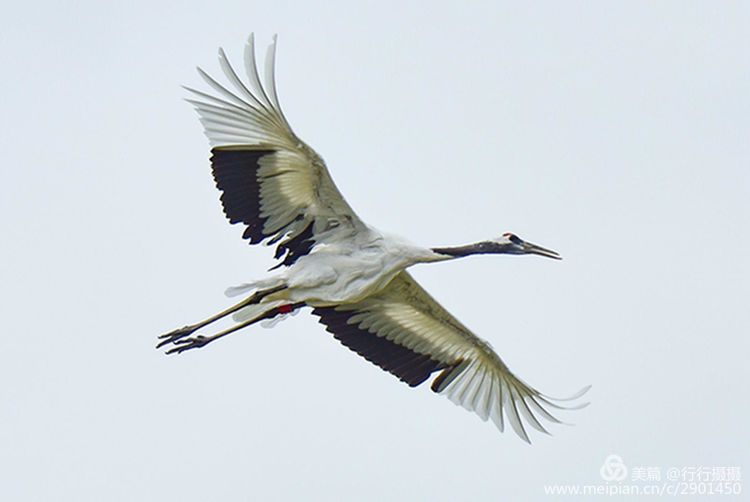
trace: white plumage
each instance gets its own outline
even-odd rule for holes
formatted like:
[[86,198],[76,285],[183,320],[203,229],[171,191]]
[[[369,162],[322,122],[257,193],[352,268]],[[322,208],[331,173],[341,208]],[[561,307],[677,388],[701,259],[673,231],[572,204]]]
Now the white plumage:
[[[251,293],[244,301],[202,322],[162,335],[158,347],[170,345],[169,354],[200,347],[261,320],[276,319],[307,306],[341,343],[413,387],[439,372],[431,388],[486,420],[490,419],[503,431],[506,420],[520,437],[529,442],[524,423],[546,433],[539,419],[560,423],[548,409],[574,409],[587,405],[565,406],[562,401],[542,394],[515,376],[488,343],[474,335],[421,288],[405,269],[416,264],[449,260],[476,254],[534,254],[559,259],[558,254],[507,233],[495,239],[457,247],[423,248],[384,234],[364,223],[354,212],[334,184],[321,157],[294,134],[279,106],[274,78],[275,37],[266,57],[265,85],[260,82],[252,35],[245,49],[246,83],[239,78],[221,49],[218,54],[222,70],[234,89],[230,90],[199,69],[199,73],[217,95],[189,89],[196,99],[187,100],[196,108],[212,147],[212,169],[224,210],[231,223],[242,223],[246,228],[243,236],[253,244],[261,242],[277,244],[275,257],[281,260],[277,267],[287,267],[268,278],[227,289],[228,297]],[[231,313],[237,324],[212,336],[194,335],[197,330]],[[589,388],[584,388],[568,400],[579,398]]]

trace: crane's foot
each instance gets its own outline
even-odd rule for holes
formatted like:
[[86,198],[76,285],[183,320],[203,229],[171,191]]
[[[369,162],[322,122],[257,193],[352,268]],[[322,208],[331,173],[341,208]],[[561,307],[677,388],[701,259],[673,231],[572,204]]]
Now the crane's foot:
[[216,336],[211,336],[198,335],[188,338],[180,339],[170,342],[175,346],[167,350],[166,354],[179,354],[185,351],[197,348],[201,348],[217,338]]
[[183,328],[177,329],[171,332],[159,336],[158,339],[161,340],[156,347],[157,349],[162,347],[171,343],[175,343],[180,340],[192,334],[196,330],[196,326],[184,326]]
[[197,330],[247,306],[259,303],[264,298],[269,295],[285,289],[285,285],[265,290],[258,290],[252,295],[241,302],[218,314],[198,323],[184,327],[158,337],[160,341],[156,347],[157,349],[169,344],[175,344],[179,341],[191,335]]

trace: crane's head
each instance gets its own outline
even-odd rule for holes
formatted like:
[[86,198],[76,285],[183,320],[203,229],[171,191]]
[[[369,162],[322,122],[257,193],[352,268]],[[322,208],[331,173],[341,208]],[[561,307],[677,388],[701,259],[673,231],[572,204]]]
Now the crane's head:
[[525,241],[513,233],[507,232],[499,237],[490,241],[497,246],[492,252],[506,254],[534,254],[559,260],[563,258],[556,252],[526,241]]

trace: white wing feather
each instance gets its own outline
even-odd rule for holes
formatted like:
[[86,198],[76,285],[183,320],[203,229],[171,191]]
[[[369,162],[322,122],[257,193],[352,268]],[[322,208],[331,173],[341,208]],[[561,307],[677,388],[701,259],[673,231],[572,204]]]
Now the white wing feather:
[[265,241],[271,243],[281,241],[276,257],[286,252],[283,264],[290,265],[300,256],[308,253],[314,244],[350,235],[366,228],[337,189],[321,157],[294,134],[280,107],[275,84],[275,62],[276,36],[268,49],[263,84],[255,57],[254,39],[251,35],[245,48],[244,59],[247,81],[243,81],[233,68],[223,50],[219,50],[220,66],[231,88],[224,85],[198,67],[199,75],[215,93],[208,93],[186,87],[195,97],[187,101],[195,107],[213,150],[212,166],[217,185],[223,193],[222,198],[225,213],[232,223],[243,223],[248,226],[244,236],[254,243]]
[[[554,423],[561,423],[548,409],[575,409],[585,407],[588,403],[571,406],[562,405],[561,401],[579,398],[588,390],[588,386],[569,398],[557,399],[544,395],[515,376],[488,343],[473,334],[441,306],[406,272],[402,272],[382,291],[358,303],[336,307],[336,312],[351,312],[347,324],[417,353],[428,355],[434,360],[442,363],[443,371],[433,382],[433,390],[448,397],[452,402],[476,413],[483,420],[491,419],[500,430],[504,430],[506,419],[514,431],[525,441],[529,442],[525,424],[547,434],[538,417]],[[410,368],[395,365],[389,368],[380,361],[379,365],[398,376]]]

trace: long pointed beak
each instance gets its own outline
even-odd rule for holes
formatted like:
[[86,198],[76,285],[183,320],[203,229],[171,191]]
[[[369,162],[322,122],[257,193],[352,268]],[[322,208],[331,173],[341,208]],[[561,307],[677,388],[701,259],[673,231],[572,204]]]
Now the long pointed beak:
[[556,252],[534,244],[528,242],[524,242],[523,247],[524,251],[529,254],[534,254],[558,260],[563,258]]

